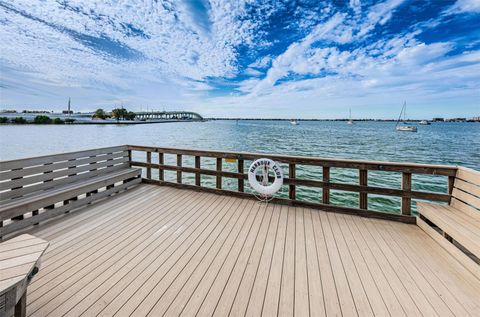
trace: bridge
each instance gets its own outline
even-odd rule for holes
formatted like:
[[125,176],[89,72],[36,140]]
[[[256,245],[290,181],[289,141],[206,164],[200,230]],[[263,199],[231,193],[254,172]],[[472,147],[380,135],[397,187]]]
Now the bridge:
[[140,120],[144,121],[149,120],[169,120],[190,121],[202,121],[205,119],[201,115],[195,112],[185,111],[164,111],[158,112],[152,111],[154,112],[135,112],[135,120]]

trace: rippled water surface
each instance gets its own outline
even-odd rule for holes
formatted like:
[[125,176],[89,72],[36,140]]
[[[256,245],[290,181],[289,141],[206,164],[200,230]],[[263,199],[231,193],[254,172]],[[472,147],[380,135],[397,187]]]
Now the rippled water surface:
[[[442,164],[469,166],[480,171],[480,123],[434,123],[429,126],[418,126],[418,133],[396,132],[394,128],[395,123],[387,122],[359,122],[351,126],[343,122],[301,122],[297,127],[283,121],[210,121],[195,123],[172,123],[137,125],[12,125],[0,126],[0,160],[4,160],[122,144],[131,144],[234,151],[241,151],[357,159]],[[413,189],[440,192],[446,192],[445,178],[437,176],[415,176],[413,180]],[[399,173],[369,172],[369,185],[400,188],[400,177]],[[375,197],[369,197],[369,207],[380,210],[399,211],[399,199],[388,197]],[[358,171],[343,169],[333,169],[331,177],[335,182],[358,184]],[[331,200],[335,205],[358,206],[358,194],[339,192],[333,192]],[[319,202],[321,196],[321,189],[298,188],[298,198]],[[321,169],[317,168],[298,166],[297,176],[309,179],[321,179]],[[236,181],[225,179],[224,187],[236,188]],[[207,185],[214,185],[214,178],[206,176],[202,181]],[[213,168],[214,162],[207,159],[201,162],[206,167]],[[224,163],[224,170],[235,170],[235,164]],[[193,175],[185,174],[183,179],[187,183],[193,182]],[[184,165],[193,167],[193,161],[186,157]],[[174,158],[169,156],[167,163],[174,163]],[[280,195],[285,195],[287,189],[285,185]],[[173,179],[175,175],[171,172],[166,176]]]

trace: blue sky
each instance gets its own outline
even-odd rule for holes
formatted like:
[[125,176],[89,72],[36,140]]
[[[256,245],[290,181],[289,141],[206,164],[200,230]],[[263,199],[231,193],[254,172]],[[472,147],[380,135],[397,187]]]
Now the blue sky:
[[393,118],[397,116],[405,99],[408,106],[408,116],[412,118],[449,117],[457,116],[468,117],[480,115],[480,0],[392,0],[378,1],[356,0],[315,1],[191,0],[160,1],[146,0],[43,0],[0,0],[0,108],[63,110],[70,95],[75,110],[92,110],[98,107],[110,108],[121,105],[133,110],[157,109],[198,111],[206,116],[230,117],[333,118],[347,117],[350,107],[354,117]]

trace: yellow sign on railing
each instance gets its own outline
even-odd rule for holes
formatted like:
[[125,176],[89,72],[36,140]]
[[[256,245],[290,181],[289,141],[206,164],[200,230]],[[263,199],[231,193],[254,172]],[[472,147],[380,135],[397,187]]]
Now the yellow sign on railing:
[[230,163],[235,163],[238,161],[236,159],[226,158],[225,157],[225,162]]

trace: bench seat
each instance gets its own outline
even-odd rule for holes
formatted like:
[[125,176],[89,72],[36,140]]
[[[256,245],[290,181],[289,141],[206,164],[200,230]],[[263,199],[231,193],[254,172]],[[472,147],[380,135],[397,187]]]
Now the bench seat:
[[36,193],[26,197],[14,199],[10,202],[2,202],[0,209],[0,219],[3,220],[11,218],[19,214],[23,214],[55,203],[60,202],[97,189],[103,187],[131,178],[140,177],[141,169],[129,168],[113,172],[104,175],[93,177],[80,182],[76,182],[68,185]]
[[420,202],[417,202],[417,208],[419,216],[417,219],[417,225],[433,238],[449,252],[480,280],[480,172],[459,166],[451,190],[451,197],[449,205],[444,205]]
[[460,210],[448,205],[442,205],[426,203],[416,203],[420,214],[441,229],[460,244],[472,253],[478,258],[480,258],[480,221],[476,218],[469,215]]
[[24,159],[0,162],[0,239],[17,232],[17,231],[84,206],[94,201],[128,189],[140,183],[142,170],[130,167],[131,154],[127,146],[112,147],[51,155]]

